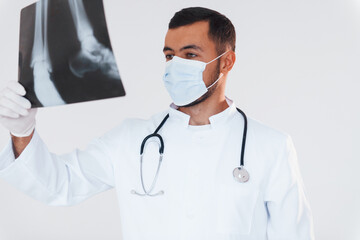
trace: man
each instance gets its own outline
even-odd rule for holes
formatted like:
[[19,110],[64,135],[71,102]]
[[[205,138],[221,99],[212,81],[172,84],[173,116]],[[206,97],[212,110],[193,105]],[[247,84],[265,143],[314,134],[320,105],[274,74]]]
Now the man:
[[[247,118],[247,129],[244,167],[250,175],[238,180],[232,171],[238,167],[242,149],[245,119],[237,110],[234,102],[224,94],[227,76],[235,61],[235,31],[231,22],[224,15],[209,9],[196,7],[181,10],[171,19],[165,39],[164,53],[167,61],[164,83],[173,101],[168,110],[155,114],[149,120],[127,119],[118,126],[101,137],[93,140],[85,150],[76,150],[68,154],[58,155],[49,152],[35,129],[35,109],[26,110],[30,106],[21,96],[26,92],[18,85],[10,85],[2,98],[1,121],[11,131],[12,139],[1,154],[0,177],[27,194],[49,205],[66,206],[77,204],[98,193],[116,187],[121,216],[123,239],[204,239],[208,240],[231,239],[250,239],[303,240],[314,239],[312,214],[304,192],[303,182],[299,171],[295,149],[289,136],[251,119]],[[158,143],[164,143],[162,162],[158,163],[159,155]],[[153,141],[143,142],[144,138],[155,131]],[[139,147],[145,147],[144,153],[139,160]]]

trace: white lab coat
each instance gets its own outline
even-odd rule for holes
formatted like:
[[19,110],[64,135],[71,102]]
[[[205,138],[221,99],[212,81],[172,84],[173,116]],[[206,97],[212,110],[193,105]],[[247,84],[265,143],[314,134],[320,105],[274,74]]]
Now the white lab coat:
[[[67,154],[57,155],[49,152],[36,130],[30,143],[15,161],[12,149],[11,139],[0,155],[0,177],[24,193],[50,206],[68,206],[77,204],[96,194],[115,187],[119,203],[121,220],[121,230],[124,240],[140,240],[148,239],[167,240],[171,239],[178,240],[249,240],[314,240],[312,213],[308,203],[299,169],[295,150],[291,139],[288,135],[273,129],[249,117],[245,156],[245,167],[251,176],[247,183],[236,182],[232,174],[234,167],[239,167],[243,126],[243,119],[232,100],[226,97],[229,106],[223,111],[210,117],[210,124],[198,126],[188,125],[190,116],[177,110],[175,105],[171,104],[167,110],[154,115],[149,119],[126,119],[118,126],[102,136],[91,141],[85,150],[77,149]],[[153,132],[168,112],[170,117],[159,132],[165,141],[164,156],[154,193],[164,189],[165,194],[155,197],[143,197],[129,193],[134,189],[142,193],[139,169],[139,155],[141,142],[147,135]],[[146,187],[149,188],[155,174],[158,161],[158,140],[153,139],[146,144],[144,163],[144,178]]]

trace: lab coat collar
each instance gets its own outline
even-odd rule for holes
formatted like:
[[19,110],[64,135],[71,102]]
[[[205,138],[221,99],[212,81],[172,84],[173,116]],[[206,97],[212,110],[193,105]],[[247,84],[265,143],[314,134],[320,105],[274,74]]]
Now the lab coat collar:
[[[224,123],[236,113],[236,106],[234,101],[226,96],[225,97],[226,101],[228,105],[228,107],[224,110],[223,111],[213,115],[209,117],[210,124],[211,128],[216,128]],[[178,110],[179,107],[172,102],[170,105],[169,112],[169,117],[172,119],[179,120],[179,121],[183,127],[189,128],[189,125],[190,115],[189,115]],[[203,126],[205,125],[200,125]]]

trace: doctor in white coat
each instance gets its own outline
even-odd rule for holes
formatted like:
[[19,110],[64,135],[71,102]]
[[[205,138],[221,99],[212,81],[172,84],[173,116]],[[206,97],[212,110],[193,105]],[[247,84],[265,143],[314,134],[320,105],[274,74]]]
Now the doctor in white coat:
[[[224,240],[314,240],[312,212],[307,200],[295,150],[289,135],[267,126],[249,117],[245,118],[237,108],[235,102],[224,95],[227,76],[235,61],[235,30],[230,20],[223,15],[210,9],[196,7],[184,9],[176,13],[169,23],[169,29],[165,38],[164,53],[167,62],[163,81],[173,101],[166,110],[153,115],[150,119],[127,119],[101,137],[92,140],[84,151],[77,149],[67,154],[59,155],[49,152],[35,126],[36,109],[31,109],[29,101],[24,98],[25,90],[19,83],[11,81],[1,93],[0,121],[10,132],[11,138],[0,154],[0,177],[24,193],[50,206],[69,206],[77,204],[94,195],[112,188],[116,188],[120,210],[123,240],[139,239]],[[146,141],[140,163],[140,148],[145,137],[155,132],[161,137],[153,136]],[[163,141],[162,154],[159,159],[159,147]]]

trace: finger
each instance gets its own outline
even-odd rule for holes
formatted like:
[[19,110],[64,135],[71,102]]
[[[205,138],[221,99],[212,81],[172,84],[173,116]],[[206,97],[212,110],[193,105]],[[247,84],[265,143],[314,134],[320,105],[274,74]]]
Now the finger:
[[10,81],[7,86],[8,86],[8,88],[19,95],[24,96],[26,94],[26,90],[25,89],[19,82],[15,81]]
[[20,115],[14,112],[9,109],[2,106],[0,106],[0,118],[3,117],[15,118],[19,118],[20,116]]
[[5,89],[3,93],[3,97],[4,96],[16,103],[22,107],[26,109],[27,109],[31,108],[31,104],[29,100],[24,97],[20,96],[11,90],[9,89]]
[[16,103],[7,98],[4,97],[0,99],[0,105],[14,112],[24,116],[28,115],[28,111],[24,108]]

